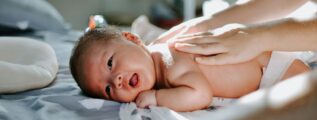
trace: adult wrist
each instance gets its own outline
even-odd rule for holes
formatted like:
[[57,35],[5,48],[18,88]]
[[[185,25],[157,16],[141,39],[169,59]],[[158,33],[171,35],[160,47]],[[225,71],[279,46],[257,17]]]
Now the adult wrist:
[[208,30],[213,30],[217,28],[222,27],[224,25],[222,20],[219,20],[217,17],[213,16],[208,16],[207,18],[206,16],[207,25],[205,26],[208,26]]
[[261,38],[260,41],[262,42],[260,42],[263,46],[262,50],[263,49],[265,51],[272,51],[276,50],[276,49],[278,45],[278,44],[275,42],[279,40],[275,40],[278,39],[278,35],[277,37],[275,32],[274,34],[274,31],[270,30],[272,29],[268,27],[264,28],[263,27],[263,31],[262,29],[259,34],[261,34]]
[[255,27],[249,27],[248,29],[250,33],[253,38],[251,38],[255,41],[254,42],[257,46],[259,50],[259,52],[273,51],[274,50],[274,46],[275,44],[273,43],[275,38],[273,37],[274,35],[268,26],[255,26],[257,27],[253,26]]
[[211,16],[203,16],[199,18],[198,19],[198,24],[196,24],[197,29],[198,29],[202,32],[210,30],[213,28],[213,22],[212,24],[213,18],[212,20]]

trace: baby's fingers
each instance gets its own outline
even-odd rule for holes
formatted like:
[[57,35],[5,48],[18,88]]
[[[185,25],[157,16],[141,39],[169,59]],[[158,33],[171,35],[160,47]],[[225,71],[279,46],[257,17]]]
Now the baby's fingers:
[[143,100],[139,97],[137,97],[135,101],[135,102],[138,107],[141,102]]
[[139,97],[136,99],[136,103],[137,107],[141,108],[145,108],[146,106],[144,104],[144,100]]
[[147,105],[146,102],[143,100],[141,100],[141,101],[137,103],[137,106],[140,108],[144,108],[148,107],[148,103]]

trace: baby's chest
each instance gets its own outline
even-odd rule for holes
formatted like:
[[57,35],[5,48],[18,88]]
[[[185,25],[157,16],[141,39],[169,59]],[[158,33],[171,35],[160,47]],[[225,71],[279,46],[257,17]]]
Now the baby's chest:
[[174,82],[180,82],[184,79],[184,75],[185,77],[187,73],[188,74],[192,72],[197,72],[203,74],[200,70],[200,69],[197,64],[193,59],[193,57],[187,54],[182,54],[176,53],[176,56],[174,53],[173,58],[173,63],[166,67],[166,73],[165,71],[166,78],[167,78],[169,82],[173,83]]

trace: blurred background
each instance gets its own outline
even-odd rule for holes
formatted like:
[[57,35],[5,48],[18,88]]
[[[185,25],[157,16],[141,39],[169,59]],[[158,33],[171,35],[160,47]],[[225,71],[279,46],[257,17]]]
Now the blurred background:
[[[144,15],[148,17],[150,23],[161,28],[168,29],[180,23],[193,18],[205,15],[209,16],[225,9],[232,5],[242,3],[249,0],[0,0],[0,35],[14,35],[30,31],[53,31],[53,32],[66,34],[70,30],[76,30],[83,31],[88,25],[89,17],[93,15],[102,15],[108,24],[115,25],[124,28],[130,29],[133,21],[140,16]],[[316,14],[317,5],[309,2],[288,16],[289,17],[295,17],[308,18]],[[141,22],[144,27],[145,22]]]
[[[98,14],[99,15],[103,15],[109,24],[121,26],[130,26],[134,19],[141,15],[145,15],[150,18],[151,23],[156,25],[162,28],[169,28],[185,20],[198,16],[202,16],[202,3],[209,0],[48,0],[60,13],[64,18],[70,24],[73,29],[81,30],[86,28],[89,16]],[[231,4],[237,0],[223,0]],[[221,0],[212,0],[215,1],[223,1]]]

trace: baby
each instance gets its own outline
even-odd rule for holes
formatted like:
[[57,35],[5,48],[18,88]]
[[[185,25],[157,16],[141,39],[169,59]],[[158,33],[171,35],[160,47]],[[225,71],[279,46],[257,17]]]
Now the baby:
[[[164,106],[177,111],[191,111],[201,109],[209,106],[212,101],[212,97],[237,98],[247,94],[258,89],[261,79],[263,73],[262,68],[266,67],[270,59],[271,53],[267,52],[250,61],[244,63],[218,66],[212,66],[197,64],[194,60],[195,55],[181,52],[176,50],[165,43],[151,45],[146,47],[137,36],[127,32],[123,32],[110,27],[105,28],[97,28],[89,31],[82,36],[74,49],[70,62],[71,73],[79,86],[87,96],[95,97],[122,102],[135,102],[140,107],[146,107],[150,105]],[[284,79],[309,70],[307,66],[299,60],[295,60],[290,66],[283,77]]]

